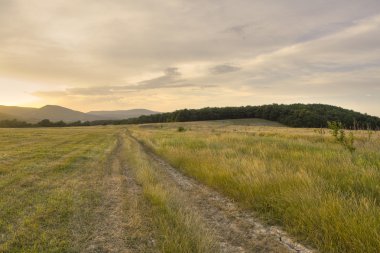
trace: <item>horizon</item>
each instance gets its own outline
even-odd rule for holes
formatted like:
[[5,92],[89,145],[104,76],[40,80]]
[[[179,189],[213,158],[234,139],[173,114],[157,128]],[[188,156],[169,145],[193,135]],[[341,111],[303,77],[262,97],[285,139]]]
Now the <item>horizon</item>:
[[[74,109],[69,107],[58,105],[50,105],[36,106],[27,106],[9,105],[4,105],[0,104],[0,106],[15,107],[21,107],[25,108],[40,109],[44,107],[51,106],[53,106],[60,107],[72,110],[87,113],[92,111],[83,111]],[[142,110],[155,111],[148,108],[132,108],[128,109],[124,109],[106,110],[91,110],[94,111],[118,111],[135,110]]]
[[[83,111],[59,105],[49,104],[44,105],[39,107],[25,106],[20,106],[14,105],[16,106],[1,105],[0,103],[0,108],[1,106],[12,107],[19,107],[26,108],[39,109],[50,106],[55,107],[59,107],[84,113],[88,114],[92,112],[112,112],[123,111],[144,110],[151,111],[157,113],[168,113],[173,112],[177,110],[183,110],[187,109],[190,110],[194,110],[206,108],[207,107],[193,108],[185,108],[177,109],[170,111],[159,111],[153,110],[149,108],[135,108],[125,109],[105,110],[101,110]],[[369,114],[365,112],[358,111],[350,108],[347,108],[335,105],[316,103],[291,103],[287,104],[278,104],[279,105],[303,104],[305,105],[312,104],[318,104],[323,105],[334,106],[360,113],[369,115],[370,116],[374,116],[380,118],[380,116],[378,115],[373,114]],[[278,103],[274,103],[270,104],[252,105],[242,105],[243,107],[248,106],[259,106],[272,105]],[[216,106],[216,108],[220,108],[229,107],[231,106],[224,106],[220,107]],[[242,107],[240,106],[232,106],[235,107]]]
[[332,2],[320,0],[309,2],[288,0],[257,3],[250,1],[213,1],[193,2],[174,0],[157,3],[149,0],[135,2],[115,0],[94,2],[86,0],[67,2],[56,0],[25,1],[21,0],[2,0],[0,4],[0,88],[0,103],[7,106],[40,107],[47,105],[57,105],[82,112],[138,109],[142,108],[162,112],[210,107],[238,106],[272,104],[315,103],[332,105],[380,117],[380,4],[379,0],[349,1],[339,0]]

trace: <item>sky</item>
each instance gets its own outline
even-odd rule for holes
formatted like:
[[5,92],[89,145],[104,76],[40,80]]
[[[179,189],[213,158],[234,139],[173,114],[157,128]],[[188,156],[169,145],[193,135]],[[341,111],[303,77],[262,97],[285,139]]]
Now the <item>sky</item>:
[[254,0],[80,0],[0,0],[0,104],[38,107],[48,104],[55,104],[82,111],[144,108],[160,111],[171,111],[184,108],[199,108],[209,106],[233,106],[281,103],[322,103],[335,105],[374,115],[380,116],[380,0],[268,0],[264,1]]

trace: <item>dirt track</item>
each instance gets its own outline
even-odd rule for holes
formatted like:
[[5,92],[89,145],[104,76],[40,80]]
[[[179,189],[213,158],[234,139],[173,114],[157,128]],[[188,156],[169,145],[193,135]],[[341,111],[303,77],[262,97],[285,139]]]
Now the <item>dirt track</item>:
[[[235,203],[212,189],[181,173],[151,151],[137,140],[132,137],[146,154],[167,182],[176,186],[190,210],[200,217],[206,228],[213,232],[220,252],[298,252],[310,253],[313,251],[295,242],[287,234],[276,227],[263,225],[255,216],[253,212],[244,211]],[[97,211],[102,218],[99,222],[86,248],[85,252],[156,252],[154,230],[151,226],[150,208],[143,195],[141,186],[135,181],[134,174],[122,158],[123,139],[119,138],[118,143],[108,162],[103,183],[106,190],[106,198]]]
[[173,181],[183,193],[192,209],[200,215],[207,228],[213,231],[216,237],[221,252],[301,252],[308,253],[315,252],[297,243],[279,228],[272,226],[267,226],[262,223],[255,217],[253,212],[248,212],[243,210],[231,200],[223,196],[217,192],[189,177],[185,176],[151,151],[136,139],[137,144],[142,146],[143,150],[146,152],[153,162],[158,164],[161,171],[166,176],[168,180]]
[[123,159],[123,139],[119,135],[116,146],[109,158],[104,171],[104,177],[102,181],[102,186],[105,190],[105,197],[95,212],[98,212],[99,219],[90,239],[84,252],[109,252],[122,253],[157,252],[153,234],[154,230],[151,226],[151,218],[149,212],[149,203],[144,199],[141,186],[137,184],[131,172]]

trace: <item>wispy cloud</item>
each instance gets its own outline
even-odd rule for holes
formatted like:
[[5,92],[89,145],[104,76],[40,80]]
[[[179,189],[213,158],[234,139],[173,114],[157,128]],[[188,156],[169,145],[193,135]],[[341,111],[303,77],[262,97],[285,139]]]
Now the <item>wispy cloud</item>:
[[190,83],[185,79],[181,78],[182,74],[179,72],[178,68],[168,68],[164,70],[163,75],[154,78],[141,81],[135,84],[123,85],[112,85],[98,86],[82,87],[68,88],[64,90],[58,91],[38,91],[33,93],[34,95],[45,98],[48,97],[76,96],[98,96],[105,97],[125,95],[139,91],[143,91],[161,89],[169,89],[192,88],[213,88],[217,85],[197,85]]
[[[142,107],[148,103],[152,109],[166,111],[182,107],[192,107],[234,105],[280,102],[328,102],[380,115],[380,96],[378,87],[380,82],[380,2],[376,0],[339,0],[333,1],[317,0],[312,2],[288,0],[272,2],[239,0],[201,1],[126,1],[116,0],[102,1],[80,0],[75,2],[56,0],[42,0],[27,2],[23,0],[0,0],[0,80],[21,80],[25,85],[25,89],[18,87],[17,92],[32,94],[42,103],[58,103],[78,108],[85,107],[92,109],[112,109],[135,106]],[[0,87],[6,89],[9,85],[4,81],[0,81]]]

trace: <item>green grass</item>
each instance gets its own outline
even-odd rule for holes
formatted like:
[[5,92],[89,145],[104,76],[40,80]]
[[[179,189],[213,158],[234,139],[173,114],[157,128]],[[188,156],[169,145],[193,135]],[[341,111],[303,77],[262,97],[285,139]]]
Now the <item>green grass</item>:
[[[292,234],[323,252],[380,252],[380,138],[377,132],[368,142],[365,132],[356,132],[355,151],[353,155],[327,134],[319,134],[311,129],[297,129],[235,124],[212,122],[189,123],[154,124],[131,128],[135,137],[140,139],[175,166],[185,173],[205,183],[240,202],[244,206],[258,212],[269,223],[279,224]],[[176,131],[180,125],[189,131],[181,132]]]
[[[157,165],[141,150],[139,145],[125,135],[125,127],[79,127],[77,128],[0,129],[0,252],[102,252],[112,250],[118,252],[133,248],[137,252],[215,252],[215,245],[211,235],[204,227],[196,214],[185,201],[175,185],[157,171]],[[141,192],[127,184],[125,174],[126,167],[132,171],[138,183],[142,186]],[[120,205],[114,201],[122,201]]]
[[191,206],[185,201],[183,197],[174,184],[159,171],[158,166],[141,148],[139,144],[134,140],[129,137],[125,137],[125,157],[129,165],[134,172],[138,182],[142,185],[144,194],[152,205],[154,215],[153,220],[158,230],[158,244],[160,252],[165,252],[169,253],[176,252],[198,252],[200,253],[215,252],[216,248],[212,234],[206,230],[198,216],[191,210]]
[[[127,224],[120,246],[163,252],[217,252],[213,237],[176,185],[144,151],[134,139],[125,134],[126,127],[96,127],[40,129],[0,129],[0,252],[82,252],[88,250],[103,227],[112,216],[107,210],[117,210],[122,217],[118,220]],[[328,134],[321,134],[311,129],[293,129],[262,120],[233,120],[224,121],[154,124],[127,127],[133,135],[144,142],[180,170],[238,201],[243,207],[258,212],[268,223],[281,225],[286,231],[323,252],[380,252],[380,133],[374,133],[369,141],[367,132],[355,132],[355,151],[353,155]],[[140,195],[125,182],[124,172],[126,164],[141,188]],[[106,204],[121,199],[123,210],[108,208]],[[112,235],[112,228],[103,235]],[[183,127],[186,131],[179,132],[178,127]],[[156,245],[148,245],[152,239]]]
[[68,129],[0,129],[0,192],[0,252],[77,252],[82,251],[86,241],[95,225],[97,218],[93,212],[95,208],[102,200],[102,188],[100,187],[106,161],[115,144],[115,131],[107,128],[89,128],[85,130],[76,128]]

